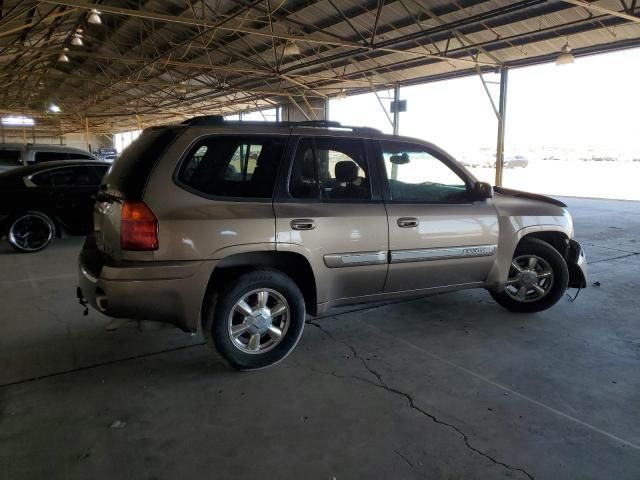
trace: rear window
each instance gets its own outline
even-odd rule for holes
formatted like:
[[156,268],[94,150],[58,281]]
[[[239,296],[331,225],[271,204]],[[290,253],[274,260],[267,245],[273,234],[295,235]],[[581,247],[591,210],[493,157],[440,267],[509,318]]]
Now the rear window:
[[165,127],[145,130],[135,141],[130,144],[114,162],[112,168],[104,179],[109,189],[120,191],[128,200],[141,200],[143,192],[149,176],[154,167],[164,152],[183,129],[176,127]]
[[213,136],[200,141],[189,152],[178,173],[178,181],[190,189],[211,196],[242,198],[272,198],[279,163],[283,154],[286,137],[248,136]]

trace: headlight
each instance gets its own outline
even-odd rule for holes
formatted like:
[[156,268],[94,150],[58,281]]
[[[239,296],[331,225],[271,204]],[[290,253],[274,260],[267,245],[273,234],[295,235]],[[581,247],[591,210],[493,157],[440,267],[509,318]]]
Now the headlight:
[[565,210],[565,215],[567,222],[567,233],[570,239],[574,237],[574,228],[573,219],[571,213],[567,210]]

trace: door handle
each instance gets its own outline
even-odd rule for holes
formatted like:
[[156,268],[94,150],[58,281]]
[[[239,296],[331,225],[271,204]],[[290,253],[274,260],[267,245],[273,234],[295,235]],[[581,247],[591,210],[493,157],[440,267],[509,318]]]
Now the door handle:
[[410,228],[417,227],[419,223],[418,219],[414,217],[400,217],[397,221],[397,225],[402,228]]
[[293,219],[290,224],[292,229],[295,230],[312,230],[316,227],[315,222],[313,219]]

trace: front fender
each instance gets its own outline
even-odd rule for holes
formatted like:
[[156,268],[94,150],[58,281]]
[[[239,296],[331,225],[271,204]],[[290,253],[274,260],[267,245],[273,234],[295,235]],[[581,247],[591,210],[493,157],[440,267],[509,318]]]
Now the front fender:
[[568,249],[566,259],[569,272],[569,281],[568,288],[585,288],[587,285],[587,267],[586,256],[582,247],[577,241],[570,239],[568,242]]

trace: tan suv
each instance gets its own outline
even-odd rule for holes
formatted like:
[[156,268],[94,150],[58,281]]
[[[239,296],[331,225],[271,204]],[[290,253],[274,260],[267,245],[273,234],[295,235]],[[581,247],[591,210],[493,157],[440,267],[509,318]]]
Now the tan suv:
[[498,188],[480,182],[437,146],[415,139],[385,135],[374,129],[344,127],[332,122],[276,123],[227,122],[218,117],[199,117],[178,125],[147,129],[111,166],[95,204],[94,234],[87,239],[80,257],[78,297],[105,314],[115,317],[168,322],[192,333],[200,327],[224,358],[237,369],[253,369],[272,365],[287,357],[301,337],[307,313],[315,316],[340,305],[380,301],[476,287],[487,288],[498,303],[515,312],[536,312],[554,305],[568,288],[586,286],[586,262],[581,246],[573,240],[573,222],[564,204],[548,197]]

